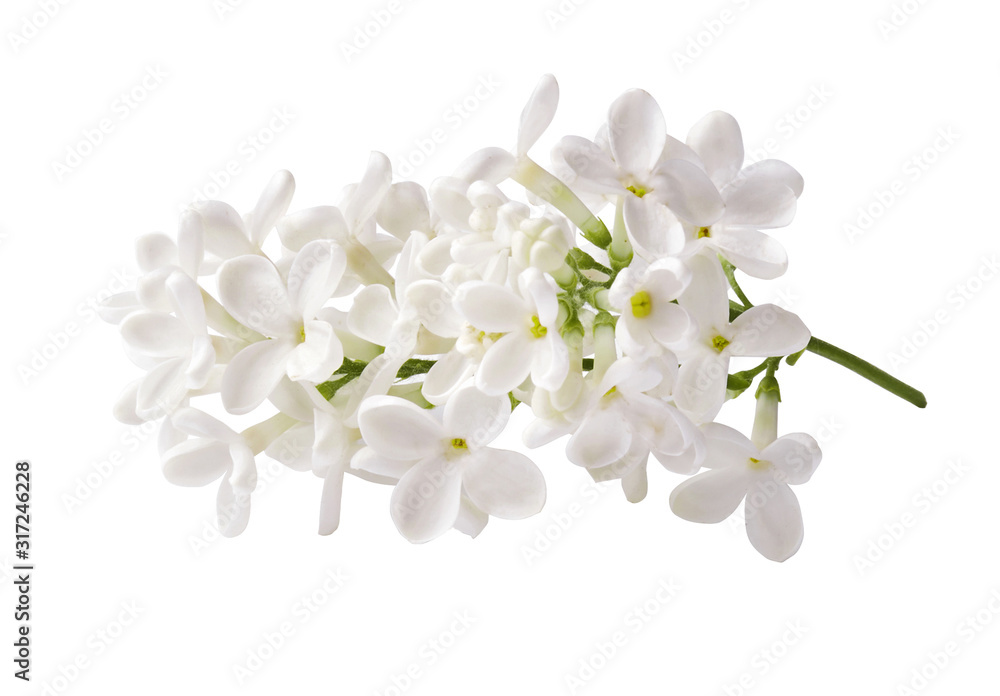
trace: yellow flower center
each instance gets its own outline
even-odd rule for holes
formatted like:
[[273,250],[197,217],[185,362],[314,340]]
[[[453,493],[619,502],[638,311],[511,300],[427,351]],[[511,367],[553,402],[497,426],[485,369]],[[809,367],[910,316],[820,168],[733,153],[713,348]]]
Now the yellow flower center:
[[652,308],[652,303],[650,295],[645,291],[639,291],[633,295],[630,302],[633,316],[637,318],[644,318],[650,315]]
[[759,460],[755,458],[751,457],[748,461],[747,467],[754,471],[765,471],[771,467],[771,462],[763,460]]
[[708,227],[700,227],[697,231],[696,235],[698,239],[709,237],[711,237],[710,228]]
[[468,444],[464,438],[453,438],[451,441],[451,446],[456,449],[468,449]]
[[644,197],[648,192],[644,187],[638,186],[633,185],[626,188],[635,195],[640,198]]
[[712,339],[711,344],[716,351],[721,353],[729,344],[730,346],[730,341],[720,335],[718,335]]
[[531,334],[536,338],[541,338],[547,335],[547,328],[541,325],[539,318],[536,314],[531,317],[532,321],[532,326],[530,329]]

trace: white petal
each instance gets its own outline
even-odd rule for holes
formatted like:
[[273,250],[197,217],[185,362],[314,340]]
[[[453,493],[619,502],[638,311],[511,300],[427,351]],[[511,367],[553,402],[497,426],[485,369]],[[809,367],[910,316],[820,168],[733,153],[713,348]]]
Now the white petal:
[[277,386],[285,372],[289,356],[296,346],[289,341],[265,340],[250,345],[238,353],[227,366],[223,378],[221,392],[223,404],[227,411],[234,414],[246,414],[258,407]]
[[265,450],[265,454],[272,459],[295,471],[304,472],[312,470],[312,446],[315,434],[312,424],[302,423],[287,430],[270,443]]
[[344,478],[344,468],[333,466],[327,472],[322,490],[320,506],[319,527],[318,534],[323,535],[330,535],[339,528]]
[[142,273],[148,273],[169,265],[175,265],[177,261],[177,248],[175,242],[168,235],[161,233],[150,233],[139,236],[135,243],[135,249],[137,264]]
[[289,302],[292,309],[297,315],[307,319],[315,318],[320,309],[331,297],[340,283],[347,265],[346,256],[343,250],[330,241],[324,240],[316,240],[306,244],[297,254],[288,272],[287,283]]
[[401,398],[386,396],[372,396],[363,402],[358,412],[358,426],[365,443],[380,456],[401,461],[414,461],[442,452],[445,437],[440,424],[424,410],[412,403]]
[[621,169],[637,177],[647,175],[653,168],[663,151],[666,140],[666,127],[662,112],[659,106],[650,94],[642,90],[632,89],[620,96],[610,107],[608,121],[608,135],[610,148],[615,161]]
[[123,338],[130,347],[143,354],[154,357],[173,357],[187,354],[190,348],[192,338],[190,332],[181,320],[169,314],[149,312],[136,312],[125,318],[121,324],[121,333]]
[[783,161],[771,159],[757,161],[743,170],[738,181],[751,180],[759,178],[769,181],[782,183],[792,189],[796,197],[801,196],[804,186],[804,181],[798,171]]
[[640,466],[636,466],[622,477],[621,482],[622,488],[627,500],[632,503],[638,503],[645,499],[648,491],[648,484],[647,467],[644,465]]
[[664,347],[671,348],[679,345],[686,341],[691,335],[692,323],[691,317],[685,309],[669,301],[663,301],[661,297],[655,299],[652,311],[646,319],[648,330],[655,340]]
[[550,74],[546,74],[540,80],[521,114],[516,151],[519,157],[526,154],[550,124],[554,116],[557,107],[559,96],[559,88],[556,79]]
[[177,316],[184,321],[190,334],[197,336],[207,336],[207,320],[202,292],[196,281],[185,273],[177,271],[168,276],[165,286],[177,309]]
[[398,310],[390,291],[385,285],[375,284],[364,287],[355,297],[348,314],[347,324],[350,331],[358,337],[380,346],[388,345],[394,324],[398,317]]
[[110,296],[104,300],[98,303],[97,312],[101,319],[107,323],[118,324],[127,316],[131,313],[142,308],[140,302],[139,298],[134,291],[126,291],[128,292],[117,293]]
[[179,409],[172,414],[170,420],[173,426],[179,431],[193,437],[209,439],[232,444],[240,441],[240,436],[219,420],[204,412],[190,407],[185,407]]
[[788,258],[783,246],[768,235],[751,228],[727,228],[723,226],[716,226],[722,228],[712,230],[712,238],[720,253],[731,263],[742,271],[756,278],[773,279],[782,275],[787,268]]
[[609,155],[591,141],[578,136],[566,136],[554,147],[553,158],[563,160],[577,177],[573,184],[574,189],[589,193],[625,193],[624,187],[621,182],[619,169]]
[[630,241],[640,254],[653,259],[676,254],[683,249],[685,242],[683,227],[676,215],[663,203],[649,196],[641,198],[631,194],[626,194],[623,210],[625,225]]
[[748,438],[737,430],[719,423],[706,423],[701,429],[706,438],[705,444],[706,450],[704,466],[710,468],[745,467],[750,458],[760,458],[761,456],[757,449]]
[[461,502],[458,518],[455,521],[454,528],[462,533],[474,538],[478,536],[486,526],[489,520],[489,515],[475,506],[467,497],[463,496]]
[[753,486],[748,493],[745,512],[747,535],[753,546],[765,557],[772,561],[781,562],[791,557],[800,548],[804,534],[804,530],[800,507],[797,498],[788,485],[771,481],[769,486],[758,491]]
[[349,236],[346,222],[339,208],[332,206],[320,206],[299,211],[284,217],[278,222],[278,232],[283,246],[293,251],[298,251],[309,242],[321,239],[335,240],[339,243],[346,243]]
[[356,233],[369,219],[373,217],[383,197],[389,188],[392,178],[391,162],[382,152],[373,151],[362,179],[354,189],[344,212],[344,217],[350,230]]
[[744,467],[734,467],[710,470],[696,475],[683,482],[672,491],[670,497],[670,507],[675,514],[682,518],[693,522],[706,523],[714,523],[721,522],[732,514],[746,495],[749,479]]
[[559,311],[558,296],[559,290],[554,280],[549,276],[536,268],[528,268],[518,278],[518,283],[523,297],[529,298],[535,309],[535,314],[538,318],[541,325],[554,330],[559,328],[555,325]]
[[247,227],[250,240],[259,247],[278,221],[286,212],[291,202],[295,188],[295,182],[293,177],[288,171],[282,170],[274,174],[260,196],[255,207],[249,216]]
[[510,176],[515,166],[515,159],[511,153],[500,148],[488,147],[475,152],[463,161],[452,174],[453,177],[468,184],[477,181],[484,181],[494,184],[499,184]]
[[713,352],[706,352],[690,356],[681,364],[673,396],[677,406],[689,414],[697,421],[702,422],[713,419],[725,401],[729,358]]
[[136,412],[138,416],[146,420],[152,420],[172,411],[181,401],[187,393],[185,375],[184,370],[187,362],[186,358],[176,358],[165,361],[149,372],[143,380],[137,392],[136,407]]
[[413,231],[430,232],[430,213],[427,193],[423,187],[414,182],[400,182],[390,186],[377,211],[376,218],[378,225],[401,240],[406,240]]
[[289,379],[297,382],[302,381],[318,383],[327,380],[336,369],[340,367],[344,360],[343,348],[332,327],[324,321],[307,321],[304,325],[305,340],[294,348],[289,355],[286,367]]
[[696,165],[684,160],[668,160],[658,165],[652,184],[656,198],[667,205],[680,217],[694,224],[708,226],[721,218],[725,209],[725,204],[715,185],[704,171]]
[[243,532],[248,524],[250,512],[250,495],[246,493],[237,493],[227,479],[224,478],[220,483],[216,501],[217,525],[222,536],[229,538],[237,536]]
[[821,461],[821,452],[818,444],[814,438],[804,433],[791,433],[778,438],[761,452],[761,458],[771,462],[780,473],[786,483],[793,484],[801,484],[807,482],[811,477]]
[[143,379],[136,379],[131,382],[125,387],[116,401],[113,408],[113,416],[120,422],[131,425],[140,425],[147,421],[139,416],[136,411],[138,391],[142,383]]
[[425,399],[432,404],[439,405],[444,404],[449,396],[467,379],[472,375],[475,369],[475,365],[467,356],[456,350],[452,350],[436,362],[430,369],[425,378],[421,391]]
[[177,247],[178,263],[185,273],[193,278],[197,277],[204,258],[205,249],[204,230],[203,218],[193,209],[189,209],[182,212],[177,234]]
[[455,461],[442,458],[430,458],[417,463],[404,475],[394,489],[390,501],[391,516],[397,528],[404,537],[415,543],[427,542],[446,532],[455,524],[460,509],[462,480],[461,471]]
[[775,305],[766,304],[754,307],[737,317],[732,324],[733,334],[730,345],[727,349],[731,355],[756,357],[773,357],[789,355],[804,349],[810,340],[810,332],[798,316]]
[[530,310],[525,302],[506,287],[482,281],[470,281],[461,285],[456,292],[455,306],[468,322],[478,330],[490,333],[504,333],[523,328],[530,315]]
[[567,458],[575,464],[589,469],[611,464],[621,459],[629,450],[632,440],[631,429],[618,409],[600,409],[585,419],[569,440],[566,447]]
[[497,395],[508,393],[525,381],[531,371],[534,352],[533,340],[527,333],[515,332],[506,335],[488,349],[476,372],[476,386],[486,394]]
[[719,334],[729,326],[729,317],[728,282],[721,265],[714,256],[697,255],[688,260],[692,275],[691,282],[686,290],[678,299],[680,305],[687,309],[697,323],[702,337],[711,337]]
[[550,331],[542,339],[534,339],[535,344],[531,366],[531,372],[532,382],[539,388],[554,392],[560,389],[569,372],[569,361],[568,348],[563,340],[556,331]]
[[173,447],[163,455],[162,468],[165,478],[172,484],[182,486],[204,486],[224,475],[232,463],[228,444],[219,441],[198,438],[185,441]]
[[218,283],[221,303],[230,314],[243,325],[265,335],[273,337],[290,337],[298,335],[300,318],[294,316],[289,302],[285,284],[274,265],[265,256],[247,255],[226,261],[219,270]]
[[488,396],[474,387],[470,386],[461,389],[452,395],[444,407],[443,426],[446,437],[465,439],[470,447],[481,447],[493,441],[505,429],[511,413],[511,402],[506,394],[498,396]]
[[712,181],[720,189],[735,178],[742,168],[744,157],[744,149],[742,135],[736,119],[729,114],[721,111],[715,111],[706,115],[694,125],[687,137],[687,144],[697,153]]
[[466,492],[473,503],[488,514],[503,519],[522,519],[538,513],[544,505],[546,494],[545,482],[541,471],[527,456],[517,452],[487,448],[472,456],[465,466],[462,481]]
[[735,188],[726,189],[726,199],[725,222],[730,225],[758,228],[777,228],[786,226],[793,221],[796,210],[797,200],[793,191],[783,183],[763,180],[761,176],[743,182]]
[[398,481],[414,465],[414,461],[405,461],[387,458],[379,455],[370,447],[362,447],[352,458],[350,464],[353,474],[362,471],[372,475],[389,479],[393,481]]
[[463,323],[459,315],[454,308],[452,294],[444,284],[438,281],[430,280],[420,280],[410,284],[406,290],[406,302],[415,309],[421,324],[429,331],[438,336],[452,338],[459,335]]
[[204,235],[204,246],[207,251],[223,259],[228,259],[256,252],[255,248],[247,236],[242,218],[232,206],[220,201],[202,201],[192,204],[193,209],[201,216]]

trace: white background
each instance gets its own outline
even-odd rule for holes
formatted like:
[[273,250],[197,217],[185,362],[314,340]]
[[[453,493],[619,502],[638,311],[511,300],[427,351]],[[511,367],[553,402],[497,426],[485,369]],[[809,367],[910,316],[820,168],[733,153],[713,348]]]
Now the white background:
[[[995,444],[996,240],[998,8],[994,3],[892,1],[559,2],[406,0],[368,43],[347,57],[344,48],[390,7],[387,0],[347,3],[188,0],[166,3],[8,1],[1,12],[0,271],[4,302],[2,471],[0,691],[5,694],[51,693],[554,694],[865,694],[993,692],[1000,630],[995,502],[1000,479]],[[809,431],[821,441],[825,459],[811,482],[797,489],[807,525],[803,549],[784,565],[762,560],[750,546],[738,519],[715,526],[691,525],[671,516],[666,499],[679,477],[653,469],[647,501],[630,506],[615,485],[597,488],[553,446],[536,454],[549,480],[549,501],[541,516],[522,522],[493,521],[475,542],[456,532],[419,547],[398,536],[388,516],[389,489],[349,479],[341,529],[331,538],[315,534],[320,480],[271,468],[246,532],[234,541],[213,538],[214,489],[175,489],[162,478],[151,436],[114,422],[109,412],[119,390],[139,372],[125,359],[115,328],[96,320],[89,302],[134,274],[132,239],[150,230],[173,232],[179,210],[200,190],[248,210],[273,171],[287,167],[298,179],[294,209],[336,202],[341,187],[359,178],[372,148],[388,153],[398,168],[437,127],[446,137],[411,175],[426,185],[482,145],[512,146],[522,104],[543,72],[557,74],[562,88],[561,110],[536,152],[539,160],[561,134],[592,135],[615,95],[642,86],[659,100],[675,137],[713,108],[736,115],[748,145],[794,164],[807,180],[795,224],[777,233],[792,258],[786,277],[746,288],[755,302],[777,301],[799,313],[816,335],[861,354],[924,390],[931,404],[923,412],[813,355],[782,371],[782,431]],[[13,679],[13,462],[33,461],[33,682]],[[750,398],[724,409],[726,421],[749,429]],[[273,651],[265,638],[287,622],[290,635]],[[107,131],[95,147],[80,146],[104,118]],[[618,631],[621,644],[608,659],[600,655]],[[464,118],[451,105],[467,100],[476,108]],[[311,595],[325,603],[311,612],[301,601]]]

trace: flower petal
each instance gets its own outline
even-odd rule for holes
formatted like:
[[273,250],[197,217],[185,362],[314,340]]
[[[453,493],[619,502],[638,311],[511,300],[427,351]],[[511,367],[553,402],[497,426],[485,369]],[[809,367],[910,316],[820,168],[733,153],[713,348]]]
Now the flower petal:
[[307,319],[313,319],[325,303],[329,300],[340,283],[347,265],[346,256],[343,250],[332,242],[325,240],[315,240],[303,246],[296,256],[288,272],[287,283],[289,302],[293,310],[297,315]]
[[506,450],[487,448],[470,457],[464,468],[462,480],[466,492],[472,502],[479,508],[490,515],[504,519],[522,519],[538,513],[544,505],[546,497],[546,487],[542,473],[532,460],[520,453]]
[[758,228],[777,228],[786,226],[793,221],[796,210],[797,200],[793,190],[783,183],[765,180],[760,176],[742,182],[738,187],[726,189],[726,205],[724,221],[730,225]]
[[526,302],[504,286],[483,281],[469,281],[458,287],[455,297],[455,306],[468,322],[478,330],[490,333],[504,333],[523,328],[530,315],[530,310]]
[[578,136],[565,136],[555,146],[552,157],[557,160],[562,160],[577,177],[572,183],[574,189],[587,193],[624,193],[625,189],[620,180],[621,175],[615,163],[604,150],[591,141]]
[[265,256],[247,255],[226,261],[220,268],[218,279],[220,300],[227,311],[243,325],[269,337],[290,337],[299,334],[299,320],[294,315],[289,302],[285,284],[275,266]]
[[754,163],[742,170],[741,175],[738,181],[760,178],[769,181],[782,183],[789,187],[797,197],[801,196],[804,186],[804,182],[800,173],[788,164],[780,160],[766,159]]
[[440,424],[424,410],[409,401],[396,397],[378,395],[370,397],[363,402],[358,412],[358,426],[365,443],[377,454],[386,458],[404,461],[413,461],[429,457],[442,451],[445,435]]
[[720,253],[731,263],[742,271],[754,277],[764,279],[774,279],[784,274],[788,264],[787,254],[781,244],[766,234],[751,228],[727,228],[723,225],[712,229],[712,238]]
[[321,496],[318,534],[323,535],[329,535],[336,531],[339,526],[341,509],[344,477],[344,468],[336,466],[330,466],[325,477]]
[[449,338],[457,337],[461,330],[463,323],[459,315],[454,308],[452,293],[443,283],[433,280],[419,280],[407,286],[406,295],[406,303],[415,309],[420,322],[427,330],[438,336]]
[[222,536],[229,538],[237,536],[243,532],[248,524],[250,513],[250,495],[246,493],[241,493],[234,490],[228,479],[223,478],[217,494],[216,505],[217,525]]
[[693,522],[704,523],[718,523],[729,517],[745,497],[749,483],[749,477],[744,467],[727,467],[703,472],[692,477],[679,484],[670,494],[670,507],[677,516]]
[[171,357],[185,355],[190,351],[192,338],[187,326],[178,318],[170,314],[155,312],[137,312],[127,316],[122,322],[120,328],[123,340],[133,349],[143,354],[154,357]]
[[346,222],[342,213],[339,208],[332,206],[318,206],[293,213],[282,218],[278,224],[278,232],[283,246],[293,251],[298,251],[309,242],[320,239],[334,240],[339,243],[346,243],[349,238],[349,234]]
[[736,119],[729,114],[721,111],[713,111],[705,116],[693,126],[687,137],[687,144],[697,153],[712,181],[720,189],[735,178],[742,168],[744,157],[744,149],[742,135]]
[[361,181],[354,188],[344,211],[344,217],[350,230],[356,234],[374,215],[381,201],[391,184],[392,176],[391,162],[382,152],[372,151],[366,170]]
[[729,361],[728,357],[714,352],[701,353],[687,357],[681,365],[678,374],[678,379],[673,394],[676,405],[691,416],[697,422],[712,421],[725,401]]
[[470,447],[481,447],[493,441],[505,429],[511,413],[511,403],[508,395],[489,396],[474,387],[468,386],[454,393],[444,407],[443,426],[446,437],[464,439]]
[[295,182],[293,176],[288,171],[282,170],[274,174],[260,196],[255,207],[248,217],[247,224],[247,232],[252,243],[258,247],[262,244],[277,222],[286,212],[291,202],[295,188]]
[[487,350],[476,372],[476,386],[485,393],[491,395],[499,395],[508,393],[525,381],[531,372],[534,353],[533,339],[525,331],[506,334]]
[[412,542],[423,543],[438,537],[454,526],[459,514],[461,499],[462,480],[461,469],[454,460],[439,458],[429,458],[415,464],[400,480],[393,491],[390,502],[390,514],[397,528],[404,537]]
[[390,186],[377,211],[376,218],[378,225],[394,236],[405,241],[412,231],[431,232],[430,213],[427,193],[423,187],[414,182],[399,182]]
[[559,98],[559,88],[555,77],[550,74],[545,74],[539,81],[521,114],[518,135],[516,151],[518,156],[524,156],[536,142],[552,121],[556,110]]
[[242,218],[238,212],[230,205],[220,201],[209,200],[193,203],[192,207],[201,217],[204,236],[204,249],[222,259],[228,259],[255,253],[256,249],[247,236]]
[[196,438],[181,442],[168,450],[162,457],[162,470],[165,477],[170,483],[180,486],[204,486],[223,476],[232,464],[229,445],[220,441]]
[[668,160],[658,165],[652,183],[656,198],[667,205],[680,217],[696,225],[709,226],[721,218],[726,207],[716,186],[704,171],[696,165],[686,160]]
[[731,355],[757,357],[773,357],[789,355],[804,349],[810,340],[810,332],[798,316],[771,303],[754,307],[737,317],[732,324],[733,334],[727,350]]
[[791,433],[778,438],[761,452],[761,458],[772,463],[786,482],[790,484],[801,484],[807,482],[811,477],[820,463],[822,455],[818,444],[814,438],[804,433]]
[[667,136],[665,123],[661,109],[653,97],[643,90],[631,89],[623,94],[610,106],[608,120],[608,135],[610,148],[615,161],[621,169],[636,177],[644,177],[654,168],[664,148]]
[[661,202],[649,196],[641,198],[631,194],[626,194],[623,209],[624,220],[629,239],[640,253],[651,259],[655,259],[679,253],[684,247],[685,239],[682,225],[674,212]]
[[757,491],[752,487],[748,494],[745,511],[747,535],[751,543],[764,557],[777,562],[781,562],[791,557],[800,548],[804,534],[800,505],[793,491],[786,484],[769,481],[773,488]]
[[589,469],[608,465],[618,461],[628,452],[632,441],[632,435],[630,427],[618,409],[609,408],[598,410],[587,417],[567,442],[566,451],[567,458],[575,464]]
[[248,413],[258,407],[277,386],[285,372],[289,356],[296,346],[289,341],[265,340],[249,345],[238,353],[227,366],[222,380],[221,395],[224,407],[231,413],[238,415]]
[[689,312],[698,325],[700,336],[706,339],[719,334],[729,326],[728,283],[721,265],[714,255],[708,256],[699,254],[691,258],[688,262],[692,275],[690,283],[685,291],[678,299],[679,304]]
[[389,343],[393,327],[398,317],[398,310],[389,289],[385,285],[375,284],[364,287],[353,299],[353,303],[348,313],[347,325],[352,334],[377,345],[385,346]]

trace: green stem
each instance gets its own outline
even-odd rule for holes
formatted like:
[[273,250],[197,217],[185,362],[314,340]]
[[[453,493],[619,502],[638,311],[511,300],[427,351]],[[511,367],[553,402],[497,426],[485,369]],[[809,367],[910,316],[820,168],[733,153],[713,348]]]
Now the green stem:
[[739,285],[735,277],[735,267],[729,262],[720,256],[719,258],[730,285],[739,299],[747,309],[753,306]]
[[838,347],[812,336],[805,350],[826,358],[851,370],[863,377],[920,408],[926,407],[927,401],[923,393],[864,360]]

